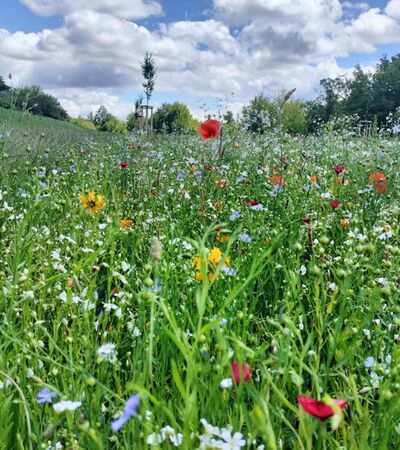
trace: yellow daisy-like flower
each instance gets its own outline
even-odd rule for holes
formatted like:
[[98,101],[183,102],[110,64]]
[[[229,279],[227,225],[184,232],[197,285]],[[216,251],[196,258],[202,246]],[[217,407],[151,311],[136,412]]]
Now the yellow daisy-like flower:
[[[222,258],[222,253],[220,249],[214,246],[211,250],[207,258],[207,266],[215,266],[210,268],[215,268],[220,262]],[[201,273],[202,259],[196,255],[194,258],[193,265],[195,266],[196,278],[201,281],[203,278],[202,271]],[[228,255],[223,262],[223,267],[229,267],[230,262],[230,258]],[[207,275],[210,282],[214,279],[214,271],[210,270]]]
[[84,194],[80,195],[80,199],[83,207],[88,210],[93,214],[97,213],[100,210],[104,207],[106,203],[103,195],[97,194],[96,194],[93,190],[86,195]]

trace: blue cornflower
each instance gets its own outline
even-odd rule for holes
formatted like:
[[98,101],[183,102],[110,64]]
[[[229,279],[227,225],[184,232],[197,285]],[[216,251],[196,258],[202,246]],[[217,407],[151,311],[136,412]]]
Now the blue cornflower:
[[119,431],[123,426],[131,417],[135,416],[139,407],[140,395],[139,393],[132,395],[126,402],[121,417],[114,421],[111,425],[112,431]]
[[238,210],[236,211],[234,211],[230,216],[230,221],[234,221],[241,216],[241,212]]
[[42,404],[47,403],[52,403],[52,401],[57,395],[57,393],[47,388],[45,388],[38,392],[37,397],[38,403]]
[[245,233],[240,233],[238,236],[238,238],[239,240],[247,243],[251,243],[252,242],[252,238],[249,234]]
[[185,173],[183,172],[181,172],[177,175],[176,180],[177,180],[179,181],[183,179],[184,177],[185,179]]
[[374,357],[372,356],[370,356],[366,358],[364,362],[364,367],[369,368],[373,367],[375,362]]
[[234,269],[227,266],[222,266],[221,269],[221,271],[230,276],[235,276],[237,273]]

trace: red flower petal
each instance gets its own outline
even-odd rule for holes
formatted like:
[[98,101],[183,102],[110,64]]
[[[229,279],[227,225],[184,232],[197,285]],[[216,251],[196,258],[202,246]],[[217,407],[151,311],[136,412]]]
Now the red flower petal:
[[221,126],[220,122],[218,120],[214,119],[209,119],[199,126],[198,130],[199,134],[205,139],[216,138],[218,138]]
[[309,222],[310,224],[311,220],[309,217],[303,217],[302,220],[303,222],[308,224]]
[[[334,412],[332,408],[325,403],[321,401],[316,400],[303,396],[298,396],[297,399],[303,410],[309,414],[319,418],[324,419],[333,416]],[[344,409],[349,401],[345,400],[340,400],[332,399],[337,405],[340,409]]]
[[119,164],[121,168],[125,168],[129,166],[129,162],[127,161],[123,161],[125,162],[122,162]]
[[236,385],[243,381],[246,383],[248,383],[251,377],[252,373],[252,369],[250,365],[243,363],[236,362],[232,362],[231,364],[232,374],[232,379]]
[[334,169],[336,173],[337,174],[338,174],[342,173],[345,169],[345,167],[341,165],[336,165]]
[[332,201],[331,204],[332,208],[336,209],[340,204],[340,201]]

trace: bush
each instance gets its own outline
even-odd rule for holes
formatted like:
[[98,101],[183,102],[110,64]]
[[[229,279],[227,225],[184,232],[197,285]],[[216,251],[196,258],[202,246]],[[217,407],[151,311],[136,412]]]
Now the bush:
[[90,120],[82,118],[83,117],[80,117],[69,120],[73,123],[84,128],[92,130],[96,130],[96,128],[95,126]]
[[297,102],[288,102],[284,104],[282,113],[281,122],[286,132],[293,134],[304,134],[307,129],[307,118],[305,113],[303,103],[295,101]]
[[262,134],[268,130],[273,129],[278,123],[278,108],[276,103],[267,98],[264,94],[260,94],[251,101],[250,105],[243,108],[243,123],[249,131]]
[[153,122],[155,131],[170,133],[176,132],[180,133],[192,130],[197,122],[193,118],[187,106],[178,102],[176,102],[171,104],[165,103],[155,112]]
[[116,133],[125,133],[127,132],[127,128],[125,123],[121,121],[114,117],[112,117],[105,123],[103,127],[103,131],[106,131]]

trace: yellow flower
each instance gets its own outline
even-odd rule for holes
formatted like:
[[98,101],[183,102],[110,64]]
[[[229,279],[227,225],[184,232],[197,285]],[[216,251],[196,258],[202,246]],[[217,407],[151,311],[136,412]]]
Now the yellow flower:
[[92,214],[96,213],[104,207],[106,203],[103,195],[97,194],[93,191],[91,191],[87,195],[81,194],[80,197],[81,202],[84,208],[89,210]]
[[[214,269],[219,264],[222,258],[222,253],[220,249],[214,246],[211,250],[207,258],[207,266],[214,266]],[[195,265],[196,278],[201,281],[204,278],[201,271],[202,261],[201,257],[195,256],[193,262],[194,267]],[[230,263],[230,258],[228,255],[223,262],[223,267],[228,267]],[[214,274],[213,270],[210,270],[207,275],[210,282],[214,279]]]

